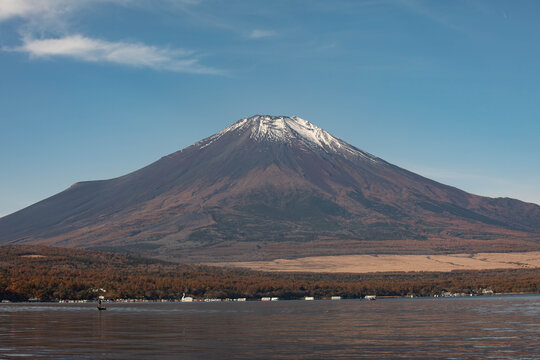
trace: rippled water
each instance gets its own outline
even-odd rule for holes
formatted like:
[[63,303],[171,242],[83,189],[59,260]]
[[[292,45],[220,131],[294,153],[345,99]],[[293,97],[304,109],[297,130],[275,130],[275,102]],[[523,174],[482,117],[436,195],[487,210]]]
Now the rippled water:
[[318,359],[540,359],[540,295],[529,296],[505,296],[441,299],[386,299],[369,302],[364,300],[252,302],[240,303],[179,303],[107,304],[107,311],[98,312],[93,304],[0,304],[0,359],[42,358],[49,359]]

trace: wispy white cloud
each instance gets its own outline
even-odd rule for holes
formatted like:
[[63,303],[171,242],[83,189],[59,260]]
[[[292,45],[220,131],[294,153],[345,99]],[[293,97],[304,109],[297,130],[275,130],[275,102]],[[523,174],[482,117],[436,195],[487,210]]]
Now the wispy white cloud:
[[148,1],[132,0],[0,0],[0,21],[16,17],[30,19],[39,19],[54,18],[58,20],[63,16],[80,10],[93,5],[106,3],[141,8],[148,8],[161,6],[173,9],[185,9],[191,6],[199,4],[202,0],[152,0]]
[[[112,63],[142,68],[186,73],[203,74],[223,74],[220,70],[200,64],[194,51],[178,48],[170,48],[154,46],[136,42],[114,42],[71,33],[69,24],[73,21],[72,16],[78,14],[87,7],[100,3],[106,3],[124,6],[147,7],[152,1],[144,4],[136,0],[0,0],[0,22],[15,18],[23,19],[23,23],[18,30],[21,35],[21,45],[10,48],[3,48],[2,50],[22,52],[29,54],[33,58],[67,57],[81,61],[89,62]],[[180,6],[189,6],[197,4],[200,0],[159,0],[163,4],[176,8]],[[58,35],[54,37],[37,36],[37,34],[52,34]]]
[[127,3],[131,0],[46,0],[0,0],[0,21],[16,17],[23,18],[32,18],[36,17],[41,18],[47,18],[58,17],[64,15],[91,3],[102,3],[106,2],[111,3]]
[[201,65],[195,57],[193,51],[181,49],[172,49],[147,45],[139,43],[113,42],[76,35],[64,36],[66,37],[41,39],[29,38],[24,38],[22,45],[8,50],[28,53],[33,58],[67,57],[88,62],[103,62],[162,70],[178,72],[204,74],[221,74],[219,70]]
[[37,14],[44,13],[49,11],[54,7],[53,3],[57,1],[49,1],[45,0],[43,1],[21,0],[2,0],[0,3],[0,21],[15,17],[25,17],[33,14]]
[[249,38],[253,39],[257,39],[264,38],[273,37],[277,35],[277,32],[272,30],[269,30],[253,29],[248,36]]

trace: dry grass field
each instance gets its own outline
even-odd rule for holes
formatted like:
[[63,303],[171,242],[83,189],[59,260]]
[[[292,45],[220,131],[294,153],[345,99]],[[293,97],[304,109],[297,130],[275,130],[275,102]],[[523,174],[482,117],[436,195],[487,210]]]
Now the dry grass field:
[[297,272],[343,273],[397,272],[421,271],[438,272],[447,272],[455,270],[477,270],[531,268],[540,268],[540,251],[534,252],[494,253],[455,254],[439,255],[361,255],[327,256],[308,257],[293,259],[278,259],[271,261],[236,262],[222,263],[213,263],[208,265],[240,267],[264,271]]

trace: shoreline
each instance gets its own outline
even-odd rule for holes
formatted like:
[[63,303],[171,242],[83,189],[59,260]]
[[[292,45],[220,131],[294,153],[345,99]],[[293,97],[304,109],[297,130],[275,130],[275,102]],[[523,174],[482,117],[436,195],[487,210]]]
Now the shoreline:
[[[395,299],[436,299],[459,298],[492,298],[500,296],[540,295],[540,292],[510,292],[506,293],[481,294],[465,293],[456,293],[444,296],[440,295],[428,296],[397,296],[377,295],[376,299],[358,298],[349,298],[345,297],[338,299],[326,298],[302,299],[304,298],[288,299],[265,300],[259,299],[246,299],[242,300],[236,299],[195,299],[187,302],[180,299],[130,299],[102,300],[102,304],[126,304],[131,303],[142,304],[165,303],[181,303],[185,304],[194,303],[230,303],[249,302],[304,301],[308,302],[313,301],[344,301],[357,300],[367,302],[376,300]],[[1,301],[0,305],[11,304],[96,304],[98,300],[63,300],[39,301]]]

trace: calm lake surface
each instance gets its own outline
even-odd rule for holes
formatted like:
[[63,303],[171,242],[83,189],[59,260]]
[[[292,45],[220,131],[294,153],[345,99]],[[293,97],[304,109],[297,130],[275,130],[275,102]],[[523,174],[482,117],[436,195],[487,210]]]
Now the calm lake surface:
[[93,304],[0,304],[0,359],[291,359],[532,359],[540,359],[540,295],[460,298],[432,298],[364,300],[255,302],[237,303],[131,303],[107,304],[107,310],[99,313]]

